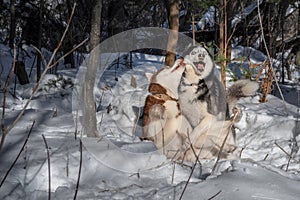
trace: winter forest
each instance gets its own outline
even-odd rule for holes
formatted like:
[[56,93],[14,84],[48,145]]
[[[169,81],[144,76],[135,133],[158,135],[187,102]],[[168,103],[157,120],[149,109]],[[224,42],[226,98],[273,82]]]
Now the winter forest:
[[0,0],[0,112],[1,116],[0,145],[0,199],[6,200],[27,199],[123,199],[186,199],[297,200],[300,195],[300,2],[296,0],[219,0],[150,0],[146,1],[126,0]]

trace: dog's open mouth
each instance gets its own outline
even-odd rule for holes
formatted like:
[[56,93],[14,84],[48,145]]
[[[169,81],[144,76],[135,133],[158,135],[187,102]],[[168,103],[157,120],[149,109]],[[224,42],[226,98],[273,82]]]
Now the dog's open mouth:
[[201,72],[203,72],[205,69],[205,63],[201,61],[197,62],[193,62],[193,63],[196,67],[198,71],[199,70]]

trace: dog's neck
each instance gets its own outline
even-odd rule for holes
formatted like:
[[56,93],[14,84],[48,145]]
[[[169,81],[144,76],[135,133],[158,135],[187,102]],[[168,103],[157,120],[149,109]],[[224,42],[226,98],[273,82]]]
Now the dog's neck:
[[198,86],[199,82],[195,83],[186,83],[186,81],[184,80],[180,83],[184,86]]
[[154,83],[150,84],[149,88],[149,92],[155,97],[159,99],[167,100],[178,101],[178,99],[174,98],[168,94],[166,89],[159,84],[157,83]]

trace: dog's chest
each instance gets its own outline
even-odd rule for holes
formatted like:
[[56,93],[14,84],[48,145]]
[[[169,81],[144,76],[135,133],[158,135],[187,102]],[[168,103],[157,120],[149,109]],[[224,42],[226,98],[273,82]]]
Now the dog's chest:
[[207,102],[198,100],[197,89],[196,87],[190,86],[185,86],[181,85],[179,89],[179,102],[181,110],[181,111],[185,116],[191,124],[193,127],[197,126],[204,117],[207,112]]

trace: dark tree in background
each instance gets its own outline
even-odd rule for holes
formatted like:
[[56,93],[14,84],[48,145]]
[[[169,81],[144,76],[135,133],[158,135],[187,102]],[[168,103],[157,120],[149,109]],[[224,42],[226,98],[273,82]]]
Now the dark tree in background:
[[[244,0],[235,1],[231,0],[150,0],[146,1],[134,0],[102,0],[100,37],[101,41],[116,34],[130,29],[142,27],[164,27],[174,31],[170,35],[167,55],[165,60],[167,65],[172,65],[175,59],[175,53],[177,40],[176,31],[180,31],[191,36],[192,15],[196,24],[211,7],[215,7],[213,15],[214,22],[205,22],[204,29],[196,31],[196,41],[213,45],[215,56],[222,66],[223,81],[226,67],[231,58],[230,54],[232,45],[252,46],[266,54],[266,49],[261,40],[261,33],[256,6],[247,14],[242,12],[249,6],[257,5],[257,0],[248,1]],[[21,48],[23,44],[33,45],[44,52],[48,51],[52,52],[56,47],[65,29],[73,4],[78,4],[66,37],[55,59],[68,52],[76,45],[91,35],[91,18],[94,0],[66,0],[60,1],[38,0],[0,0],[0,42],[8,45],[12,48],[16,44],[18,54],[17,59],[21,58],[20,54],[29,55],[25,48]],[[265,0],[259,2],[263,23],[263,27],[268,50],[273,58],[280,52],[290,51],[288,58],[282,58],[281,74],[291,79],[290,65],[292,61],[299,65],[300,61],[300,28],[299,5],[297,0]],[[76,67],[83,53],[88,53],[89,45],[85,45],[64,59],[65,68],[71,68]],[[33,66],[37,71],[37,81],[39,78],[39,72],[43,67],[36,57]],[[232,23],[232,19],[239,14],[240,19],[234,26]],[[48,73],[56,73],[55,67]],[[163,50],[158,54],[165,55]],[[24,67],[28,69],[29,65]]]
[[10,0],[10,28],[9,41],[9,45],[12,49],[15,43],[16,26],[16,22],[15,9],[15,0]]

